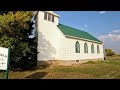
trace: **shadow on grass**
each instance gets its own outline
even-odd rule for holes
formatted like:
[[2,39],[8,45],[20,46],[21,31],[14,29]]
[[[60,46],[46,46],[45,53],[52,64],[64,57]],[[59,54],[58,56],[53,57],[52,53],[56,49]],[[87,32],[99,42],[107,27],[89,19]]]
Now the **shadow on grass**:
[[48,64],[46,65],[41,65],[33,67],[30,69],[28,70],[31,71],[40,70],[48,68],[50,65]]
[[33,73],[33,74],[26,77],[24,78],[29,79],[41,79],[43,77],[47,74],[49,73],[43,72],[35,72],[37,73]]
[[[34,66],[30,68],[23,69],[19,69],[18,71],[22,72],[25,71],[33,71],[45,69],[51,66],[52,65],[46,62],[45,63],[40,65]],[[17,71],[17,70],[16,70],[16,71]]]
[[89,61],[85,63],[83,64],[95,64],[95,61]]

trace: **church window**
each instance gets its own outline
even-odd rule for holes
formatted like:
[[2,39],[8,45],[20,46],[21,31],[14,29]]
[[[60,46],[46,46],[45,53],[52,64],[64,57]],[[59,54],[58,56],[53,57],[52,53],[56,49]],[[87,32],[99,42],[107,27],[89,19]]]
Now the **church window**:
[[78,41],[75,43],[75,49],[76,53],[80,53],[80,45]]
[[88,53],[88,46],[86,42],[84,45],[84,53]]

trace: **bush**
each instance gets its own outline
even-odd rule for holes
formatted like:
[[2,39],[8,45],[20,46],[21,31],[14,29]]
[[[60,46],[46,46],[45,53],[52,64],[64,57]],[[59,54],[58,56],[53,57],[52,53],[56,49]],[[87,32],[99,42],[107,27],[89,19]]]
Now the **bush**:
[[105,49],[106,56],[112,56],[117,54],[113,51],[111,50],[113,49]]

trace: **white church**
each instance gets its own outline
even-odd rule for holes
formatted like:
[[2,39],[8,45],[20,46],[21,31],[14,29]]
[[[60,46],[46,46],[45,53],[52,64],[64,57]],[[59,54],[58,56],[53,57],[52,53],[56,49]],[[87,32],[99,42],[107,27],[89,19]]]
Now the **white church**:
[[88,33],[87,32],[76,29],[70,26],[64,25],[59,23],[59,20],[60,16],[52,11],[38,11],[35,15],[35,28],[37,31],[37,38],[38,44],[37,48],[38,52],[37,58],[38,62],[46,62],[66,65],[67,64],[74,64],[91,60],[104,60],[103,43],[104,42],[102,42],[93,36]]

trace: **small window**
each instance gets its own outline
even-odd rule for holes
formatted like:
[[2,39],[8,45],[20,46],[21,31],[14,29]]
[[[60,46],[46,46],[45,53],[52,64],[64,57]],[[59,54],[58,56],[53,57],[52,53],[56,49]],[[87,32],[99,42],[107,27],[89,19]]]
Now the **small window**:
[[75,44],[75,51],[76,53],[80,53],[80,46],[78,40]]
[[91,53],[94,53],[94,45],[92,43],[91,48]]
[[54,22],[54,15],[50,14],[46,12],[44,12],[44,19],[49,21]]
[[47,20],[47,12],[45,12],[44,15],[44,19]]
[[84,53],[88,53],[88,46],[86,42],[84,45]]
[[100,53],[99,45],[97,45],[97,53]]
[[51,16],[52,15],[48,14],[48,21],[51,21]]
[[52,15],[52,22],[54,22],[54,15]]

